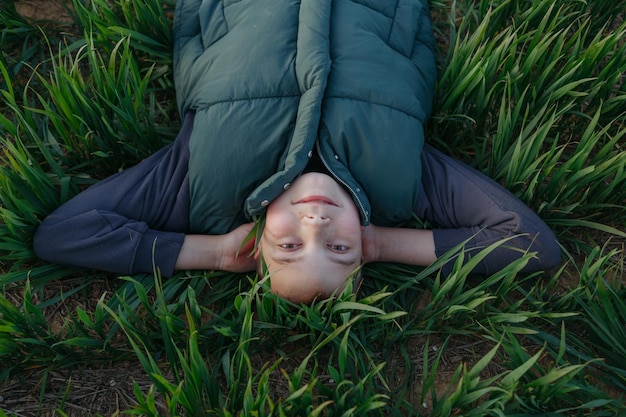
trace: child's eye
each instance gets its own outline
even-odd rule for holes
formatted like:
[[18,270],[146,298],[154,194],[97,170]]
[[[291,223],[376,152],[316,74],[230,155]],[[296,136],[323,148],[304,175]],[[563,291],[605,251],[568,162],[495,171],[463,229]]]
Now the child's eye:
[[349,248],[347,246],[343,245],[328,245],[328,246],[332,251],[337,252],[344,252],[348,251]]
[[287,243],[283,244],[278,245],[283,249],[290,250],[296,249],[301,245],[294,243]]

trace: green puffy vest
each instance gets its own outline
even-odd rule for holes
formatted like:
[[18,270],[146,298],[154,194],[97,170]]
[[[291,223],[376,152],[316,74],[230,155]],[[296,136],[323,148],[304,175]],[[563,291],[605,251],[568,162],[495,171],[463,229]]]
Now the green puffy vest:
[[304,169],[315,145],[326,166],[351,193],[360,212],[362,224],[394,225],[410,219],[420,189],[421,173],[420,156],[424,141],[423,124],[431,111],[436,73],[432,33],[426,0],[179,0],[176,13],[174,58],[177,98],[181,115],[190,110],[197,112],[189,145],[190,227],[193,233],[223,234],[260,214]]

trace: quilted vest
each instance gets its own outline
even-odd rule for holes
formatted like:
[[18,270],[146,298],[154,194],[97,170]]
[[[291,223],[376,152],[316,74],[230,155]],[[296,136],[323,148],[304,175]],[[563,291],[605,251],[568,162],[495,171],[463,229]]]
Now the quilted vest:
[[268,205],[302,173],[315,145],[328,170],[351,194],[361,216],[361,223],[392,226],[410,219],[420,189],[421,173],[420,156],[424,141],[423,124],[431,111],[436,73],[433,39],[426,0],[179,0],[175,18],[174,70],[178,104],[181,115],[192,109],[196,114],[189,145],[190,227],[193,233],[225,233],[263,213]]

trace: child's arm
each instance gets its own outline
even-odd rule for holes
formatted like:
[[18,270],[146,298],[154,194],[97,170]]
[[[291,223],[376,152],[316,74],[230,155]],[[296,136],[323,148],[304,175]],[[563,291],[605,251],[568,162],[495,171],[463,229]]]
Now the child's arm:
[[[161,270],[164,276],[170,276],[173,270],[176,256],[182,246],[184,233],[168,232],[152,229],[144,222],[130,219],[118,213],[108,210],[98,210],[82,204],[92,196],[102,196],[103,200],[112,195],[97,189],[87,191],[59,208],[45,219],[38,228],[34,237],[33,249],[39,257],[50,262],[76,267],[94,269],[121,274],[129,274],[142,272],[151,273],[154,265]],[[79,211],[80,207],[85,207],[84,211]]]
[[[552,231],[534,212],[504,188],[477,171],[427,146],[422,155],[423,174],[422,179],[423,188],[415,212],[422,219],[438,226],[432,230],[378,227],[373,224],[363,229],[363,262],[394,262],[420,266],[430,265],[440,256],[465,242],[465,255],[470,256],[494,243],[507,239],[507,243],[490,252],[474,269],[475,273],[490,274],[504,267],[528,251],[537,253],[523,269],[528,272],[552,268],[560,262],[560,247]],[[445,273],[449,273],[453,263],[446,263],[443,267]]]
[[363,257],[365,263],[372,262],[393,262],[419,266],[426,266],[432,264],[437,258],[432,230],[419,229],[399,228],[382,227],[370,225],[364,228],[363,235]]
[[186,235],[175,265],[176,270],[196,269],[217,270],[236,272],[246,272],[255,270],[256,264],[251,254],[254,244],[254,238],[242,246],[242,243],[252,229],[254,223],[249,223],[241,226],[227,234],[223,235]]
[[137,165],[104,180],[77,195],[50,214],[38,228],[34,237],[33,248],[38,256],[50,262],[112,272],[117,274],[150,273],[155,265],[166,276],[171,276],[185,237],[184,233],[188,228],[188,207],[189,203],[187,178],[188,142],[194,118],[190,112],[185,117],[178,137],[174,143],[165,147]]
[[[511,193],[491,179],[474,169],[426,145],[422,154],[422,188],[415,209],[416,214],[420,219],[437,226],[432,230],[435,252],[438,257],[464,243],[465,258],[470,257],[491,245],[506,239],[506,243],[493,250],[474,268],[474,272],[487,275],[500,270],[521,257],[525,252],[532,252],[536,255],[528,261],[523,270],[529,272],[554,268],[560,261],[560,247],[554,234],[538,215]],[[443,267],[444,273],[449,273],[454,262],[447,262]],[[415,246],[416,251],[421,249]]]

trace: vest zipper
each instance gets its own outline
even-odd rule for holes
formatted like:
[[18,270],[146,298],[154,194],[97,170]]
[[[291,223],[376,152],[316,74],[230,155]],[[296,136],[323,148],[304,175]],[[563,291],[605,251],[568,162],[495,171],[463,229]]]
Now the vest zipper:
[[333,171],[325,160],[320,148],[318,141],[315,145],[319,156],[326,169],[330,172],[336,181],[343,185],[345,189],[349,190],[352,195],[354,200],[358,203],[358,209],[362,214],[364,218],[366,224],[369,223],[369,216],[361,200],[355,191],[343,180]]

